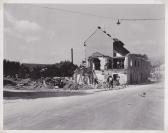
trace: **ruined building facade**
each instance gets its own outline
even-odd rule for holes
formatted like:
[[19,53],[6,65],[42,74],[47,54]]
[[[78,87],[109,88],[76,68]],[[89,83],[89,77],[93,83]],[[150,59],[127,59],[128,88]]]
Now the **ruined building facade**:
[[[86,50],[85,52],[87,68],[93,72],[94,72],[93,78],[95,77],[100,81],[104,82],[107,78],[109,75],[113,76],[116,74],[120,76],[120,81],[121,83],[136,84],[142,83],[147,81],[147,80],[150,75],[150,62],[145,55],[136,54],[132,54],[124,47],[124,43],[119,40],[115,38],[112,38],[110,34],[108,34],[99,27],[98,28],[86,41],[85,44]],[[88,79],[88,83],[92,83],[93,79]]]

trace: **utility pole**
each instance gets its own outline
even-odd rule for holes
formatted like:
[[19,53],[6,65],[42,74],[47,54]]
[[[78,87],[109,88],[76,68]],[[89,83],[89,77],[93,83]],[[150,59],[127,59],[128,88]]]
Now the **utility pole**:
[[73,48],[71,48],[71,62],[73,65]]
[[86,45],[87,47],[86,42],[84,42],[84,50],[85,62],[87,61],[86,56]]

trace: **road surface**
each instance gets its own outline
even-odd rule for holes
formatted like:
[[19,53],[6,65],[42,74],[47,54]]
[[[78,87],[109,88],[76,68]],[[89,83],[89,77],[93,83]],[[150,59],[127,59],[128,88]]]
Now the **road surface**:
[[[93,94],[83,95],[79,96],[61,97],[39,98],[35,99],[26,99],[8,100],[4,100],[4,129],[13,129],[20,130],[18,129],[33,130],[37,129],[41,130],[45,129],[48,130],[52,129],[67,130],[75,129],[84,130],[128,130],[160,130],[164,128],[164,89],[163,84],[149,84],[147,85],[143,85],[133,86],[120,90],[114,90],[97,92]],[[146,95],[143,95],[144,91]]]

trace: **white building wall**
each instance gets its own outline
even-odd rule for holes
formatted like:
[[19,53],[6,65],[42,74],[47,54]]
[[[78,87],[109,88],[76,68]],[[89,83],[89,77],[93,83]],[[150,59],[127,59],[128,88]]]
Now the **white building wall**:
[[106,59],[104,57],[100,57],[98,58],[100,61],[100,65],[101,63],[100,69],[103,70],[105,69]]
[[110,37],[100,29],[96,29],[98,30],[86,41],[86,58],[87,58],[93,54],[93,53],[98,52],[105,55],[113,57],[113,39]]

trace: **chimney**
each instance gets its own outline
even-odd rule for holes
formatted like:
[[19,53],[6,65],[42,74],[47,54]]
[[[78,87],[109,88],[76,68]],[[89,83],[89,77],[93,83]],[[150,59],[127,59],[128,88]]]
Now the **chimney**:
[[71,48],[71,61],[73,65],[73,48]]

